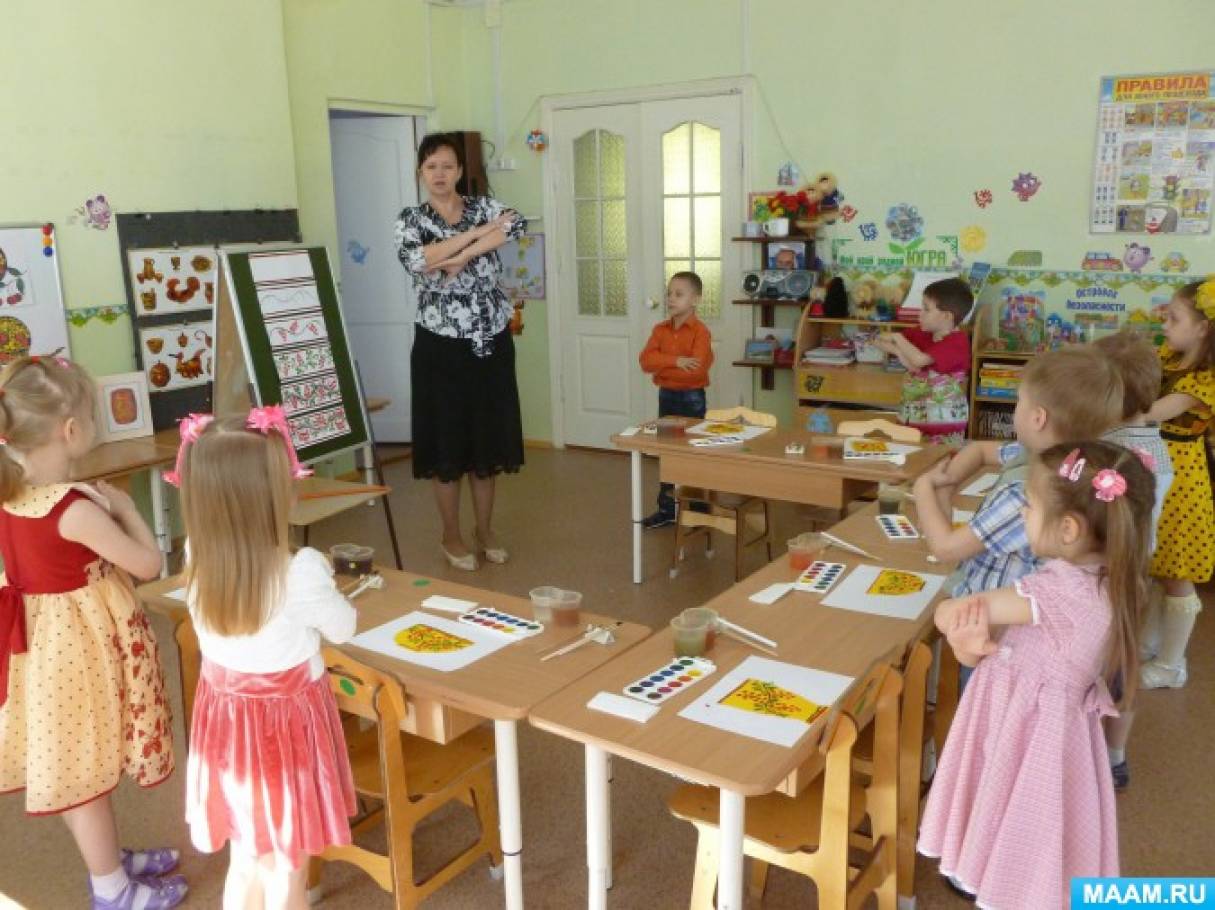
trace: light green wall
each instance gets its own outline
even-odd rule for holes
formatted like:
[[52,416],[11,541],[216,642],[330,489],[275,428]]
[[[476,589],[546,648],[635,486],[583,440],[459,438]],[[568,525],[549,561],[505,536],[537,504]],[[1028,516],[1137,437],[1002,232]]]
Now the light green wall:
[[[295,206],[296,198],[279,0],[212,0],[207,6],[171,0],[150,5],[142,0],[68,0],[55,4],[30,0],[5,0],[4,9],[5,52],[0,60],[0,83],[6,86],[4,145],[0,158],[0,222],[54,222],[58,228],[59,259],[67,307],[125,306],[116,228],[99,231],[68,223],[69,216],[89,198],[103,192],[116,211],[132,211]],[[129,321],[124,317],[107,325],[95,319],[71,332],[73,355],[99,376],[135,368]]]
[[[918,205],[928,234],[952,234],[973,223],[988,231],[988,248],[974,257],[1002,263],[1013,249],[1042,249],[1047,267],[1076,268],[1087,249],[1109,249],[1120,255],[1126,239],[1089,237],[1086,220],[1099,79],[1102,75],[1215,67],[1210,38],[1215,32],[1215,5],[1207,0],[1075,0],[1066,4],[1037,0],[830,3],[799,0],[751,0],[749,71],[759,84],[753,131],[754,190],[772,187],[779,164],[792,158],[808,176],[822,169],[837,172],[848,202],[861,212],[855,222],[831,230],[859,239],[856,226],[870,219],[882,225],[887,208],[900,201]],[[540,96],[735,75],[743,71],[742,25],[738,0],[509,0],[502,6],[502,87],[508,155],[519,159],[519,171],[491,175],[498,196],[528,212],[540,212],[542,203],[541,161],[525,145],[526,132],[538,126]],[[528,306],[519,370],[527,437],[551,434],[545,302]],[[471,128],[493,135],[490,35],[480,9],[463,12]],[[1210,236],[1153,241],[1152,247],[1183,252],[1196,272],[1215,268]],[[1026,169],[1040,176],[1044,187],[1029,203],[1019,203],[1009,189],[1012,178]],[[792,395],[789,375],[784,374],[775,393],[759,393],[758,406],[787,414]],[[971,200],[974,189],[992,188],[997,202],[981,212]]]
[[[339,264],[328,115],[331,107],[395,113],[423,113],[435,103],[429,85],[428,7],[420,0],[285,0],[283,18],[293,135],[302,231],[307,243],[328,245],[332,262]],[[453,12],[441,9],[432,14],[438,19],[458,21]],[[440,40],[460,40],[459,32],[449,28]]]

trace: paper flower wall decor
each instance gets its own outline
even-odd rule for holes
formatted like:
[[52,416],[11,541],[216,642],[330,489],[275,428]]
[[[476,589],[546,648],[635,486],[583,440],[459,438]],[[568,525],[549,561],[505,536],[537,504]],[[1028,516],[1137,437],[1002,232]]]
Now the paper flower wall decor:
[[901,242],[905,243],[920,237],[923,232],[924,220],[915,206],[904,203],[899,203],[889,208],[886,220],[886,226],[892,237]]
[[542,153],[547,149],[548,145],[547,137],[543,131],[539,130],[532,130],[528,135],[526,140],[527,144],[531,150],[537,153]]
[[1040,188],[1042,184],[1041,180],[1035,175],[1030,172],[1019,173],[1012,183],[1011,188],[1021,202],[1026,202],[1035,195]]
[[974,201],[980,209],[988,207],[993,201],[994,197],[991,189],[980,189],[973,192]]
[[972,253],[981,251],[986,247],[987,237],[985,230],[981,227],[977,225],[971,225],[962,229],[959,236],[960,245],[963,251]]

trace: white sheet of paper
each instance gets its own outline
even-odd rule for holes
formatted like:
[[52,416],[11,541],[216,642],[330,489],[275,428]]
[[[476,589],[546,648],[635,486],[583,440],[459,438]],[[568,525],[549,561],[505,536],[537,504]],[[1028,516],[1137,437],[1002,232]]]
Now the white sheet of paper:
[[886,567],[865,564],[858,566],[820,602],[826,606],[909,620],[916,620],[932,600],[945,580],[945,576],[916,572],[912,573],[925,580],[924,588],[914,594],[902,595],[880,595],[866,593],[878,576]]
[[750,656],[726,674],[712,687],[680,712],[681,717],[744,736],[788,747],[795,745],[811,728],[802,720],[765,715],[718,703],[748,679],[757,679],[772,683],[828,708],[852,685],[854,678],[757,656]]
[[641,428],[637,426],[632,426],[624,429],[618,435],[626,437],[637,435]]
[[421,605],[426,608],[461,615],[474,609],[478,606],[477,602],[440,595],[431,595],[422,601]]
[[999,475],[994,473],[989,473],[981,475],[960,491],[961,495],[974,496],[982,496],[993,487],[997,480]]
[[769,586],[749,596],[749,600],[756,603],[764,605],[770,605],[774,603],[794,588],[794,583],[778,583]]
[[621,695],[601,691],[588,701],[587,708],[641,723],[645,723],[660,711],[658,705],[649,705]]
[[[510,644],[475,627],[455,622],[420,611],[415,611],[364,632],[350,640],[350,644],[391,657],[437,670],[447,672],[460,669]],[[396,643],[394,637],[399,631],[416,624],[422,624],[471,641],[471,645],[458,651],[443,653],[422,653],[411,651]]]
[[955,271],[916,271],[913,276],[913,280],[902,305],[903,308],[918,310],[922,308],[922,294],[929,284],[949,278],[957,278],[961,274]]
[[967,524],[974,516],[976,512],[973,511],[954,508],[952,511],[952,522],[956,525]]
[[[741,437],[745,441],[759,436],[769,431],[772,428],[744,425],[738,424],[737,429],[729,435]],[[686,429],[686,434],[713,436],[720,434],[710,433],[707,428],[712,424],[731,423],[727,421],[711,421],[705,420]]]

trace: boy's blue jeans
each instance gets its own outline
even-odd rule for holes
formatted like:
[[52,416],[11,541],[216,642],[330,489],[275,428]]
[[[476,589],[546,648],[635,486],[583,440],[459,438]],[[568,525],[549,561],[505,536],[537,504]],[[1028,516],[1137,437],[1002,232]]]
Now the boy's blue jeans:
[[[698,418],[704,418],[706,411],[706,394],[703,388],[697,389],[679,390],[659,388],[659,417],[680,416]],[[674,516],[676,508],[672,485],[668,483],[661,483],[657,501],[659,511],[665,515]]]

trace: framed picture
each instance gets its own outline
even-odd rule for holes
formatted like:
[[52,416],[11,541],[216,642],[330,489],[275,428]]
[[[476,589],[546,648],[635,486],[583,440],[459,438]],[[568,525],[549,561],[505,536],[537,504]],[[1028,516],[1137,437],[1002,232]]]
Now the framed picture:
[[146,378],[141,371],[100,377],[96,380],[97,396],[95,417],[97,442],[102,443],[153,435],[153,429]]
[[745,361],[759,363],[774,363],[777,344],[776,340],[765,338],[753,338],[746,341],[744,356]]
[[770,270],[806,270],[806,246],[804,242],[792,241],[777,242],[767,245],[767,257],[766,268]]
[[766,201],[780,190],[748,192],[746,216],[747,220],[766,221],[772,217]]

